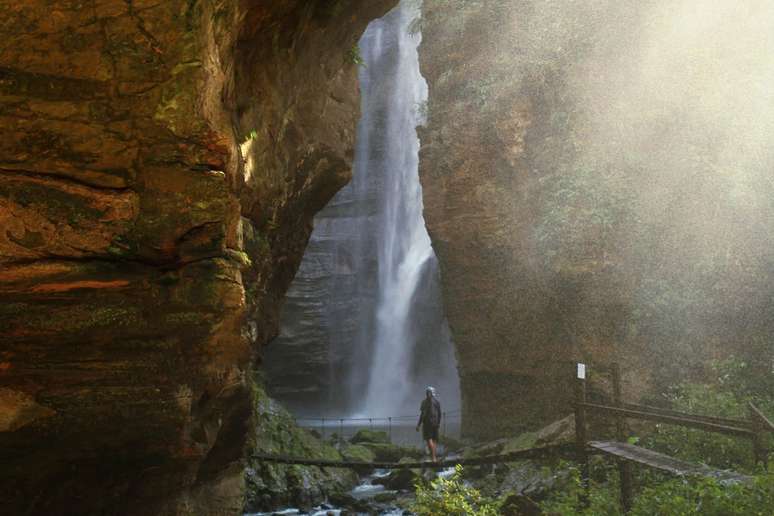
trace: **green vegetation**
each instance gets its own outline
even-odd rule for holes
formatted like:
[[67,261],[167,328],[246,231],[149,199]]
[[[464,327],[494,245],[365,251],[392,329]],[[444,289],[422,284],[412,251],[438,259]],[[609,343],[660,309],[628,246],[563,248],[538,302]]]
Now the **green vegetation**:
[[[635,499],[631,514],[635,516],[719,516],[764,515],[774,514],[774,474],[762,472],[754,466],[750,440],[736,438],[668,425],[656,425],[655,431],[641,438],[639,444],[691,462],[702,463],[721,469],[729,469],[754,475],[753,484],[724,484],[713,479],[693,478],[677,478],[641,469],[636,471],[635,479],[639,492]],[[668,390],[664,397],[674,409],[692,413],[739,418],[748,418],[747,403],[751,401],[765,413],[774,415],[774,375],[770,363],[751,362],[733,358],[711,364],[711,380],[704,383],[684,382]],[[555,490],[541,505],[542,510],[551,515],[622,515],[618,501],[618,477],[613,462],[592,463],[589,501],[587,508],[579,510],[582,490],[578,468],[571,465],[563,466],[570,472],[569,480],[563,488]]]
[[[762,367],[738,358],[733,358],[714,363],[709,367],[711,380],[704,383],[681,383],[664,394],[673,409],[690,413],[745,419],[749,417],[748,402],[752,402],[766,414],[774,415],[774,376],[770,364]],[[656,425],[656,431],[642,440],[643,446],[692,462],[703,462],[713,467],[751,473],[755,472],[750,442],[746,439],[730,437],[676,426]]]
[[[356,474],[347,470],[264,463],[256,460],[250,460],[246,474],[246,510],[251,511],[271,510],[281,506],[312,506],[330,497],[347,493],[357,482]],[[253,444],[254,451],[260,453],[288,455],[340,461],[343,457],[334,447],[318,439],[309,431],[296,425],[293,416],[268,396],[257,380],[254,386],[256,414],[256,428]]]
[[494,502],[486,499],[474,488],[468,486],[462,481],[463,470],[462,466],[457,466],[454,474],[447,479],[440,477],[427,484],[421,482],[416,485],[416,499],[410,509],[418,516],[433,516],[437,515],[462,516],[494,516],[499,514],[497,506]]
[[243,143],[247,143],[247,142],[256,138],[257,138],[258,134],[256,129],[252,129],[243,139]]
[[[734,484],[725,485],[713,479],[701,479],[671,478],[643,488],[629,514],[633,516],[759,516],[774,514],[774,474],[757,476],[752,485]],[[592,479],[587,508],[580,508],[582,489],[579,471],[576,467],[570,466],[570,482],[561,490],[555,492],[539,506],[546,514],[560,516],[623,516],[618,501],[618,486],[615,472],[610,467],[600,482]],[[645,473],[641,479],[650,482],[658,481],[658,476]]]
[[364,59],[362,57],[361,52],[359,47],[356,43],[347,53],[347,61],[353,64],[361,66],[366,66]]

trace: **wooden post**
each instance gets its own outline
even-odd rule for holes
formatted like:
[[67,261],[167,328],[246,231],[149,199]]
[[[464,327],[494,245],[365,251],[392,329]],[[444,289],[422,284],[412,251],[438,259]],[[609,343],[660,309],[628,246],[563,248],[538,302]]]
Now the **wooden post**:
[[392,442],[392,435],[391,431],[392,427],[392,417],[388,417],[388,439],[391,444]]
[[586,411],[583,405],[586,401],[586,375],[585,364],[577,364],[577,376],[575,382],[575,433],[578,458],[581,468],[581,482],[583,490],[580,502],[583,508],[589,507],[589,478],[590,474],[589,465],[589,457],[587,452]]
[[[633,499],[632,472],[631,465],[626,459],[618,459],[618,464],[620,484],[620,501],[622,509],[624,513],[629,513],[631,510]],[[612,366],[613,400],[613,404],[617,407],[622,407],[622,398],[621,375],[619,364],[615,363]],[[616,428],[616,439],[620,442],[626,443],[627,439],[627,433],[625,421],[622,416],[616,416],[615,420]]]
[[753,440],[753,453],[755,464],[761,464],[765,470],[768,470],[768,457],[769,451],[766,445],[766,432],[774,430],[774,426],[762,412],[750,401],[748,406],[751,422],[751,427],[754,433]]

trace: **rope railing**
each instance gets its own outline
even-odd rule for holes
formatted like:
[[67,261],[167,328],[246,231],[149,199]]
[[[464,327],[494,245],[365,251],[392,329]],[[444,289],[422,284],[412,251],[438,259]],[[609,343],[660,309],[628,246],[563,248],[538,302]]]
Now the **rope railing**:
[[[458,465],[469,466],[480,466],[530,460],[553,459],[560,457],[576,459],[577,452],[574,443],[567,443],[526,449],[505,453],[476,457],[461,457],[441,460],[437,462],[423,461],[401,462],[390,462],[372,461],[374,462],[319,459],[266,454],[254,454],[253,458],[262,462],[284,464],[339,468],[362,468],[366,467],[380,469],[444,469]],[[589,453],[597,453],[592,449]]]
[[[410,420],[417,420],[419,413],[411,415],[385,416],[376,416],[370,417],[366,416],[360,417],[339,417],[327,415],[325,416],[294,416],[294,419],[298,421],[310,420],[317,421],[324,419],[330,421],[367,421]],[[454,410],[452,411],[446,411],[442,412],[442,415],[448,417],[453,416],[457,417],[461,416],[462,410]]]
[[[401,426],[411,426],[405,423],[414,423],[419,417],[418,413],[413,415],[379,416],[369,417],[365,416],[357,417],[313,416],[300,416],[290,415],[296,424],[302,427],[310,429],[319,429],[321,436],[325,439],[328,428],[338,428],[337,436],[340,445],[344,439],[345,428],[354,424],[374,430],[374,427],[387,432],[389,442],[393,441],[393,427],[395,423]],[[448,420],[456,421],[461,420],[462,410],[442,411],[442,422],[441,435],[448,436]],[[281,416],[285,414],[268,409],[263,411],[264,415]]]

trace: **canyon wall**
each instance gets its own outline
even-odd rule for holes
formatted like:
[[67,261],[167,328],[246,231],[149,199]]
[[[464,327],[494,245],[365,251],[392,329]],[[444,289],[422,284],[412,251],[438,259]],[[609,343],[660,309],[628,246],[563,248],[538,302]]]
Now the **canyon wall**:
[[457,349],[464,412],[463,433],[488,438],[512,434],[569,413],[574,360],[596,365],[623,364],[627,397],[647,394],[647,386],[665,387],[702,372],[708,361],[731,352],[753,356],[752,362],[771,366],[772,301],[768,292],[774,273],[770,231],[772,186],[766,171],[774,161],[767,139],[773,124],[766,78],[771,65],[758,40],[769,38],[773,17],[757,2],[746,2],[738,9],[702,0],[574,2],[426,0],[420,61],[430,89],[427,126],[423,131],[420,169],[428,230],[440,262],[447,315]]
[[243,506],[244,456],[254,438],[252,371],[260,346],[276,334],[280,301],[299,263],[313,216],[349,178],[358,105],[354,45],[368,22],[384,13],[394,2],[258,2],[113,0],[50,2],[35,0],[27,2],[0,1],[0,99],[0,421],[0,513],[14,514],[240,514]]

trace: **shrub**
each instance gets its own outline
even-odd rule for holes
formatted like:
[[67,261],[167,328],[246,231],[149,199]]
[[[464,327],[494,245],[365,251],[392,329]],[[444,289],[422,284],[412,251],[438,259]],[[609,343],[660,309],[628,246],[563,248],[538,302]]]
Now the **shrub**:
[[774,513],[774,476],[770,475],[757,477],[753,485],[734,484],[726,485],[712,479],[674,479],[645,489],[637,499],[631,513],[632,516],[769,516]]
[[458,465],[455,469],[455,473],[448,478],[439,477],[428,484],[423,482],[416,484],[416,498],[410,510],[418,516],[435,516],[439,515],[460,516],[495,516],[499,514],[496,504],[482,496],[479,491],[469,486],[462,480],[463,468]]
[[[770,371],[758,373],[746,362],[736,358],[712,363],[712,379],[704,384],[684,383],[672,388],[664,395],[675,410],[692,413],[746,419],[748,415],[747,402],[753,402],[762,410],[770,415],[774,414],[774,399],[771,391],[766,392],[773,376]],[[708,464],[714,467],[751,472],[755,471],[750,441],[743,438],[732,437],[671,425],[657,425],[655,432],[642,440],[645,446],[688,461]]]

